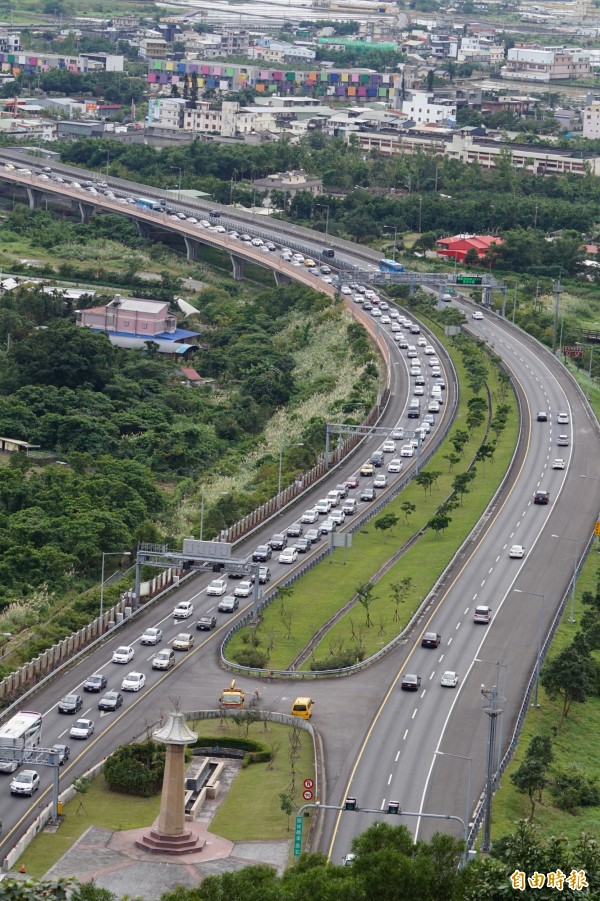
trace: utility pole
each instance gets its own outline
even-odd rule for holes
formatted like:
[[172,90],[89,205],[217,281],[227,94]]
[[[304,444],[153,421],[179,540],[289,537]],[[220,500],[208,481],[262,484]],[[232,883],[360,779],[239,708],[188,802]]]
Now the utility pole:
[[552,348],[553,354],[556,354],[558,333],[558,319],[561,291],[561,286],[560,277],[555,283],[553,287],[555,297],[554,316],[553,339],[553,343]]
[[489,690],[482,684],[480,693],[490,703],[482,709],[489,718],[488,743],[487,754],[485,804],[484,817],[484,827],[481,848],[483,852],[489,852],[491,845],[491,813],[492,803],[496,730],[496,720],[503,711],[498,705],[498,689],[496,684]]

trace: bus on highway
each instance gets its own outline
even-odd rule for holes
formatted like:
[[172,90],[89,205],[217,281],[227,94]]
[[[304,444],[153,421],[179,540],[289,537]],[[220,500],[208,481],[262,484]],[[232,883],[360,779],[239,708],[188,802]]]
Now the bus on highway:
[[137,206],[153,211],[162,212],[163,208],[163,204],[157,201],[142,197],[138,197],[135,202]]
[[0,727],[0,772],[9,773],[14,772],[22,762],[28,760],[33,750],[40,745],[42,730],[42,714],[37,712],[23,710],[18,713]]
[[379,262],[379,267],[381,272],[405,272],[404,267],[402,264],[390,259],[381,259]]

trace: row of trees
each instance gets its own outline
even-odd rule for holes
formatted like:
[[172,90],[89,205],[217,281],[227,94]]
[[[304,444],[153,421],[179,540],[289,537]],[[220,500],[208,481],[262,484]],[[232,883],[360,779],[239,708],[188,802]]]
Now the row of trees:
[[[382,158],[376,151],[366,156],[357,143],[315,133],[292,146],[284,137],[275,143],[243,148],[199,142],[159,151],[144,145],[127,145],[86,141],[65,145],[62,151],[65,160],[101,169],[106,164],[106,150],[110,148],[111,174],[164,187],[166,170],[182,167],[182,187],[203,189],[225,204],[234,199],[249,206],[256,199],[250,181],[271,172],[300,167],[322,178],[325,187],[336,193],[316,200],[309,192],[299,192],[291,199],[282,192],[272,198],[290,219],[325,230],[325,221],[328,216],[330,233],[366,243],[389,235],[391,226],[399,233],[419,231],[435,237],[455,232],[501,233],[505,242],[491,251],[485,265],[511,271],[554,276],[560,272],[574,274],[581,259],[581,234],[594,232],[597,205],[600,200],[600,179],[593,176],[537,177],[514,170],[509,151],[504,152],[494,170],[485,171],[477,163],[466,165],[426,152]],[[191,80],[184,88],[191,103],[198,94]],[[549,243],[545,234],[551,229],[565,232]]]
[[[560,702],[560,714],[554,733],[559,733],[574,704],[583,704],[592,696],[600,696],[600,663],[592,653],[600,648],[600,577],[594,590],[584,592],[582,602],[586,608],[581,619],[581,629],[570,644],[549,659],[542,670],[540,681],[549,698]],[[575,815],[580,807],[600,805],[600,780],[579,761],[557,762],[549,735],[535,735],[530,741],[520,765],[511,776],[511,781],[518,791],[528,795],[531,806],[530,819],[534,817],[536,805],[542,802],[544,790],[548,788],[553,805]]]
[[[295,866],[289,867],[280,877],[271,866],[261,864],[206,877],[194,888],[179,886],[161,896],[160,901],[304,901],[308,898],[319,901],[449,901],[504,901],[520,892],[532,893],[541,901],[555,901],[556,896],[567,900],[596,896],[600,890],[600,848],[593,837],[585,835],[572,842],[560,837],[543,839],[532,824],[519,822],[514,833],[494,845],[493,856],[478,859],[463,869],[457,869],[463,845],[449,835],[435,834],[430,841],[414,841],[406,825],[394,826],[380,820],[353,841],[352,850],[356,855],[351,865],[343,867],[320,854],[304,854]],[[46,901],[49,897],[61,901],[118,901],[116,896],[91,882],[81,886],[76,883],[38,883],[4,880],[3,893],[7,901]]]

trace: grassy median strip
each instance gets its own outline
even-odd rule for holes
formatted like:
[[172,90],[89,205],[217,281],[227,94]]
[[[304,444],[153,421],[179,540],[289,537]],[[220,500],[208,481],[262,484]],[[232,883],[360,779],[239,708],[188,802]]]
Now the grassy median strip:
[[[528,710],[515,754],[502,779],[500,790],[495,793],[493,803],[492,836],[494,840],[514,832],[514,823],[531,815],[531,805],[528,794],[517,791],[510,778],[523,762],[528,745],[534,736],[542,736],[551,738],[554,760],[547,774],[551,784],[558,772],[575,772],[597,782],[600,775],[600,698],[597,693],[589,696],[585,703],[574,703],[560,731],[556,730],[562,706],[562,698],[551,700],[540,684],[538,700],[540,707]],[[549,785],[542,795],[543,801],[535,804],[534,821],[546,836],[564,835],[574,841],[583,833],[593,836],[600,835],[600,806],[578,806],[574,813],[563,810],[553,804]],[[600,577],[600,555],[592,549],[578,577],[575,608],[575,623],[569,623],[570,601],[566,606],[561,623],[556,632],[546,660],[550,660],[570,645],[581,626],[582,614],[591,608],[582,605],[581,600],[584,591],[593,592]],[[533,797],[539,797],[536,789]]]
[[[468,429],[469,401],[475,394],[468,388],[469,374],[456,347],[449,347],[460,380],[461,394],[456,420],[449,436],[423,471],[438,473],[435,483],[428,490],[413,482],[378,515],[393,513],[399,518],[396,526],[384,533],[374,526],[379,516],[353,535],[353,543],[343,566],[343,550],[335,550],[331,562],[324,562],[309,572],[265,610],[259,628],[248,627],[237,632],[227,647],[227,657],[235,661],[238,651],[254,647],[267,655],[267,668],[284,670],[308,644],[316,631],[324,626],[407,540],[429,522],[450,493],[455,476],[468,468],[485,437],[485,422]],[[369,606],[368,627],[366,608],[358,604],[329,631],[303,669],[313,669],[314,662],[346,658],[350,663],[368,656],[388,643],[407,623],[458,547],[476,523],[500,481],[513,454],[518,428],[515,399],[502,380],[498,367],[481,351],[481,358],[486,360],[486,377],[492,400],[492,416],[500,404],[510,406],[505,428],[498,439],[494,459],[477,464],[478,474],[465,496],[463,505],[452,510],[449,528],[436,533],[430,529],[375,586]],[[455,452],[451,439],[461,430],[469,432],[468,440],[454,461],[446,459]],[[396,592],[391,588],[410,578],[408,590]]]

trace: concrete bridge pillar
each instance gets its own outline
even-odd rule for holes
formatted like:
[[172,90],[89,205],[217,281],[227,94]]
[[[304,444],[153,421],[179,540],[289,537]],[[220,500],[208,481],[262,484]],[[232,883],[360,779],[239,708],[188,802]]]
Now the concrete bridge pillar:
[[26,186],[26,191],[29,203],[29,207],[32,211],[40,208],[43,196],[43,192],[39,189],[28,186]]
[[273,272],[276,286],[283,286],[289,284],[291,280],[290,276],[284,273],[282,273],[274,269]]
[[92,214],[95,212],[95,208],[93,205],[80,201],[76,201],[78,210],[80,215],[82,224],[87,224],[91,218]]
[[200,242],[186,235],[183,236],[185,242],[187,259],[189,261],[193,261],[197,259],[197,254]]
[[142,220],[137,219],[136,221],[140,237],[145,238],[150,238],[152,233],[150,225],[146,222]]
[[233,269],[233,278],[236,280],[242,280],[244,276],[244,259],[233,253],[230,253],[231,260]]

